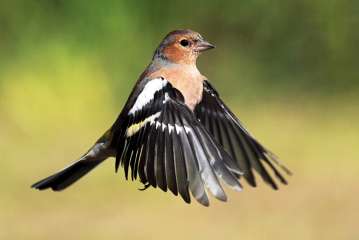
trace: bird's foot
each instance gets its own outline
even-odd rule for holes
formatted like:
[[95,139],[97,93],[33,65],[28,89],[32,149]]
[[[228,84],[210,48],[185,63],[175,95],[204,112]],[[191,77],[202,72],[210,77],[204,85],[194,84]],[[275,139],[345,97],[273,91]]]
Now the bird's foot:
[[151,185],[149,183],[145,183],[147,184],[144,184],[143,188],[139,188],[138,190],[143,191],[150,187]]

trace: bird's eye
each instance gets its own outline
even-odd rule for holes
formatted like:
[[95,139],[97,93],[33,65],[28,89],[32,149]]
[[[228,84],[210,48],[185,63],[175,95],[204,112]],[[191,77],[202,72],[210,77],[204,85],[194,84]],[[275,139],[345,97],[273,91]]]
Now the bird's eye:
[[189,41],[185,39],[184,39],[180,41],[180,44],[185,47],[189,46]]

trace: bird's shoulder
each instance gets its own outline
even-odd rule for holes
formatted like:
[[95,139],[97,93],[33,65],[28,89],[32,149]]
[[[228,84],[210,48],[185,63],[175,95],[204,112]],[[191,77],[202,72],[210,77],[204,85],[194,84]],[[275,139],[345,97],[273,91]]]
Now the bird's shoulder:
[[184,103],[189,109],[193,111],[196,105],[201,101],[203,88],[203,84],[205,77],[201,75],[197,68],[192,66],[175,65],[165,66],[158,66],[151,63],[141,75],[134,86],[125,104],[114,125],[114,126],[118,126],[122,124],[124,119],[131,113],[147,108],[151,108],[151,106],[159,96],[161,92],[163,98],[164,92],[176,92],[171,96],[178,96],[175,100]]

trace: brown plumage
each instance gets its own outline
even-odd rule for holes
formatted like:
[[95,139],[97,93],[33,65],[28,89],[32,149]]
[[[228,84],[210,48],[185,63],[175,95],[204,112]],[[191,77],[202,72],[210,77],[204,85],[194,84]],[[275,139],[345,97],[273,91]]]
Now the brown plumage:
[[120,165],[124,168],[126,180],[130,174],[132,179],[139,179],[147,187],[158,187],[165,191],[169,190],[175,195],[179,194],[187,203],[191,201],[190,194],[201,204],[208,206],[209,202],[207,195],[207,191],[220,200],[225,201],[227,198],[219,180],[236,190],[241,190],[240,178],[243,177],[251,186],[256,186],[253,170],[257,172],[268,185],[277,190],[277,184],[269,173],[268,168],[281,183],[287,183],[278,168],[289,174],[289,170],[279,163],[275,156],[262,146],[243,126],[238,119],[223,102],[216,91],[199,71],[196,66],[196,60],[201,53],[215,46],[204,40],[200,34],[191,30],[175,30],[166,36],[156,50],[151,62],[141,75],[127,101],[124,108],[113,125],[80,160],[59,172],[34,184],[33,187],[40,190],[51,188],[56,191],[64,189],[76,181],[109,157],[116,157],[116,172]]

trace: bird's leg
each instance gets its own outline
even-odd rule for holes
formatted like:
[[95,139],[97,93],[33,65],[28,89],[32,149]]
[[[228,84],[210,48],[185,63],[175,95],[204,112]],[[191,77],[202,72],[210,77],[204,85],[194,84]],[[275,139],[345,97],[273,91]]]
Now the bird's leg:
[[149,183],[145,183],[143,187],[144,188],[140,188],[137,190],[144,191],[145,190],[151,186]]

